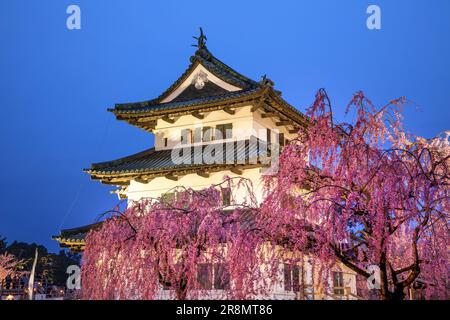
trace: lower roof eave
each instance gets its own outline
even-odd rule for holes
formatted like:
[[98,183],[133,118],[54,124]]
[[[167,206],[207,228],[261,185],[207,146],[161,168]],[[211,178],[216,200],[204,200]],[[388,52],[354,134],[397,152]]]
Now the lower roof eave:
[[91,179],[96,180],[100,180],[101,183],[111,185],[129,185],[130,181],[135,179],[144,178],[143,180],[150,180],[159,177],[164,177],[170,175],[178,177],[199,172],[204,172],[213,173],[233,169],[242,170],[265,167],[268,166],[261,162],[251,164],[227,164],[211,166],[212,165],[200,165],[160,171],[145,171],[129,172],[103,173],[96,172],[95,170],[86,170],[84,171],[91,175]]
[[59,235],[55,236],[52,236],[52,240],[54,240],[58,242],[61,248],[67,248],[74,252],[79,252],[83,251],[86,244],[86,237],[89,231],[98,229],[103,223],[103,221],[102,221],[74,228],[61,230]]

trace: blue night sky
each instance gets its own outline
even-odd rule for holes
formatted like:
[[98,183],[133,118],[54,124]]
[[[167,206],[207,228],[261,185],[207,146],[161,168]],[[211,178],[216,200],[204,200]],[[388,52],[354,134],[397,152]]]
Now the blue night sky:
[[[152,135],[117,120],[105,110],[116,103],[146,100],[159,95],[185,70],[194,51],[192,35],[198,35],[198,27],[202,25],[208,38],[207,46],[214,55],[240,72],[257,80],[265,73],[273,80],[285,99],[302,111],[312,103],[316,90],[325,86],[337,111],[337,118],[342,119],[344,108],[354,92],[361,89],[378,105],[403,95],[415,103],[406,111],[406,123],[409,131],[429,138],[449,128],[450,106],[447,93],[450,80],[450,0],[406,1],[357,0],[337,1],[233,1],[55,0],[1,0],[0,5],[0,107],[2,111],[0,131],[1,159],[1,180],[0,233],[10,241],[17,240],[42,243],[54,252],[59,247],[51,238],[62,228],[70,228],[93,222],[98,215],[118,202],[117,197],[108,193],[112,188],[91,180],[82,170],[94,162],[110,160],[149,148],[153,143]],[[370,3],[380,5],[382,14],[382,29],[378,31],[366,28],[366,9]],[[81,30],[67,30],[66,25],[66,9],[71,3],[81,7]]]

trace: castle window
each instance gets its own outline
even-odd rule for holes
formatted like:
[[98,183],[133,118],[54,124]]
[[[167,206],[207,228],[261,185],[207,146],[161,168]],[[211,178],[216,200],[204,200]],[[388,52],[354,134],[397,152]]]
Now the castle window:
[[344,293],[344,289],[343,272],[333,272],[333,293],[336,295],[343,295]]
[[200,289],[212,290],[212,265],[210,264],[199,264],[197,270],[197,279]]
[[284,283],[285,291],[290,291],[299,292],[300,290],[300,268],[298,265],[294,265],[285,263],[284,266]]
[[202,136],[203,136],[202,132],[202,128],[198,127],[194,129],[194,143],[198,143],[202,141]]
[[272,139],[272,130],[268,128],[266,128],[266,133],[267,149],[267,154],[270,158],[271,154],[271,150],[272,146],[271,147]]
[[167,147],[168,145],[168,138],[165,138],[163,139],[164,143],[164,147]]
[[223,188],[221,189],[222,197],[222,205],[225,206],[230,206],[231,204],[231,189],[229,188]]
[[213,289],[220,290],[229,289],[229,279],[230,277],[225,265],[220,263],[214,264],[207,263],[197,265],[197,281],[200,289],[207,290],[211,290]]
[[284,133],[281,133],[281,131],[278,135],[278,141],[280,148],[284,147],[285,143]]
[[233,138],[232,137],[232,124],[230,123],[226,124],[221,124],[216,126],[215,137],[216,140],[227,139]]
[[272,140],[272,130],[268,128],[266,130],[266,140],[268,145],[270,145],[270,144]]
[[202,130],[203,142],[207,142],[212,141],[213,136],[212,131],[213,131],[212,127],[206,126],[207,127],[203,127]]
[[185,144],[192,143],[192,130],[188,129],[183,129],[181,132],[181,144]]

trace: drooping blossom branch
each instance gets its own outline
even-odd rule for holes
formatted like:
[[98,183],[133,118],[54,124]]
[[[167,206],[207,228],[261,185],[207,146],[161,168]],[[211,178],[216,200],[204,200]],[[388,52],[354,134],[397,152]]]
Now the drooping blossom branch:
[[[348,107],[356,110],[355,124],[335,123],[332,114],[331,104],[325,91],[320,89],[313,106],[307,111],[312,123],[283,151],[280,160],[280,169],[276,177],[267,179],[266,187],[268,194],[262,207],[262,215],[278,226],[275,232],[285,234],[296,248],[309,247],[324,265],[332,266],[338,261],[364,277],[370,278],[369,266],[374,265],[379,268],[381,278],[380,296],[385,299],[404,299],[405,288],[419,282],[427,284],[427,295],[444,298],[448,297],[448,262],[449,174],[450,158],[448,134],[431,140],[427,140],[409,135],[403,130],[400,106],[407,101],[403,98],[394,100],[379,110],[360,92],[354,95]],[[293,229],[293,221],[303,221],[304,225]]]
[[[247,193],[251,193],[249,182],[241,179],[236,182],[232,179],[226,179],[224,183],[199,191],[181,187],[172,190],[167,194],[174,195],[170,200],[164,196],[159,199],[144,199],[130,204],[125,212],[116,215],[105,221],[101,228],[89,234],[83,262],[83,296],[89,299],[156,299],[169,298],[184,299],[204,296],[208,289],[216,289],[212,298],[230,298],[241,299],[263,294],[267,287],[261,283],[262,275],[261,264],[266,256],[255,248],[261,247],[264,238],[255,223],[255,215],[257,211],[255,200],[251,198],[237,205],[223,207],[221,188],[248,188]],[[214,273],[213,283],[202,282],[202,273]]]
[[[420,283],[425,286],[428,297],[448,298],[448,272],[449,150],[448,134],[429,140],[409,135],[403,130],[400,109],[405,99],[394,100],[379,110],[359,91],[348,106],[356,109],[356,119],[353,124],[335,123],[329,98],[324,90],[320,90],[313,105],[308,111],[311,122],[282,152],[278,174],[266,179],[265,198],[261,206],[257,204],[251,187],[245,179],[227,179],[224,183],[202,190],[178,187],[159,199],[145,199],[130,203],[124,213],[117,211],[101,227],[88,235],[83,264],[83,296],[89,299],[146,299],[169,298],[185,299],[202,297],[243,299],[270,295],[273,284],[279,281],[279,263],[297,264],[307,256],[316,261],[322,283],[327,283],[331,270],[341,263],[366,279],[370,277],[370,266],[377,266],[380,272],[380,297],[386,299],[403,299],[407,287]],[[244,187],[247,199],[231,207],[223,205],[221,191],[223,187],[232,189]],[[214,275],[206,280],[202,278],[205,273]],[[166,197],[174,192],[176,196]]]

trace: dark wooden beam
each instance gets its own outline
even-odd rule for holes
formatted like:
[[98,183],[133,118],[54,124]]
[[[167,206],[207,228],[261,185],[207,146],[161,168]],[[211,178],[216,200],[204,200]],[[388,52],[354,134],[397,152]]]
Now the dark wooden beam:
[[251,112],[255,112],[256,111],[262,107],[266,105],[266,95],[268,88],[266,88],[261,96],[258,101],[256,105],[255,105],[251,108]]
[[175,120],[171,118],[170,118],[167,116],[163,116],[161,119],[166,122],[172,124],[176,123],[175,122]]
[[192,117],[193,115],[196,119],[197,118],[201,120],[204,119],[204,114],[199,113],[198,111],[194,111],[193,113],[192,111]]
[[148,182],[145,180],[140,178],[136,178],[135,181],[139,183],[145,184]]
[[229,107],[225,107],[224,109],[223,107],[223,111],[224,111],[229,114],[232,115],[236,114],[235,113],[235,110],[233,110]]
[[135,181],[141,183],[145,184],[151,181],[152,179],[153,181],[153,178],[147,177],[139,177],[135,179]]
[[130,121],[130,124],[142,127],[154,127],[156,126],[156,122],[154,121],[138,122],[140,121]]
[[102,178],[101,183],[109,185],[115,185],[126,186],[130,184],[130,182],[128,181],[114,181],[107,179],[103,179]]
[[288,131],[290,134],[295,134],[299,132],[297,131],[301,130],[297,127],[294,128]]
[[267,112],[262,114],[261,113],[261,118],[266,118],[275,116],[277,114],[274,112]]
[[242,175],[243,171],[237,168],[233,167],[234,168],[230,168],[230,170],[231,172],[236,174],[238,175]]
[[168,174],[164,176],[166,177],[164,178],[166,178],[173,181],[178,181],[178,179],[179,177],[172,174]]
[[258,104],[254,106],[253,106],[250,111],[253,112],[254,112],[261,108],[261,106],[262,105]]
[[125,194],[121,193],[118,194],[120,200],[121,199],[127,199],[127,196]]
[[286,120],[282,121],[276,122],[276,126],[282,126],[291,125],[292,123],[292,121],[289,121]]
[[209,178],[210,176],[211,175],[207,172],[203,171],[198,171],[196,172],[197,174],[198,175],[205,178]]

